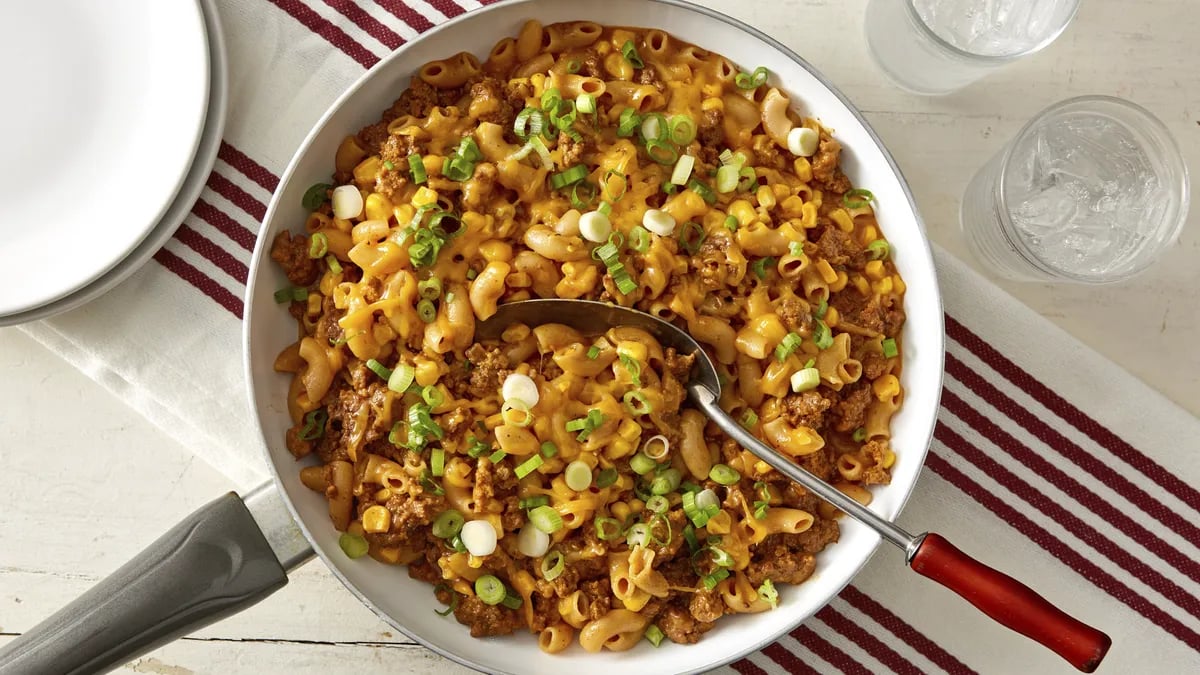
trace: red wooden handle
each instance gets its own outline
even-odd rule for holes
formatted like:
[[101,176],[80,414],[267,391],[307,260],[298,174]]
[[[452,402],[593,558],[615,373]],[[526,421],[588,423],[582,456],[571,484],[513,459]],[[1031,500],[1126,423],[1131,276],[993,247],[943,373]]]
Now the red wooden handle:
[[1014,579],[971,558],[938,534],[926,534],[909,565],[918,573],[934,580],[960,595],[999,623],[1044,645],[1084,672],[1093,672],[1107,653],[1112,641],[1106,634],[1071,617],[1028,587]]

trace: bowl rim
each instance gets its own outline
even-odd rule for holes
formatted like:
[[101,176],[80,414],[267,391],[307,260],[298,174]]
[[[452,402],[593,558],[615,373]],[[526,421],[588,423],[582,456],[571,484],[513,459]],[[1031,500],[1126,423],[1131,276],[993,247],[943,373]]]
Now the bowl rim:
[[[930,270],[933,278],[932,292],[936,300],[936,326],[931,327],[930,349],[936,347],[937,360],[936,389],[930,405],[933,412],[925,430],[923,447],[906,450],[906,458],[918,459],[923,467],[933,437],[944,379],[945,339],[943,298],[938,284],[930,239],[907,180],[894,158],[859,109],[821,72],[793,50],[769,35],[745,22],[714,9],[683,0],[640,0],[647,3],[673,7],[721,22],[760,40],[805,70],[834,96],[861,126],[885,160],[905,198],[921,240],[921,247],[905,248],[905,254],[920,258],[919,265]],[[245,305],[243,327],[243,364],[254,426],[262,440],[260,451],[269,468],[275,489],[279,491],[288,510],[316,554],[344,587],[374,613],[403,634],[430,651],[473,670],[492,673],[511,673],[475,662],[468,657],[443,649],[394,619],[343,573],[320,546],[290,496],[272,456],[256,401],[251,344],[254,325],[254,303],[249,300]],[[246,293],[247,300],[254,298],[258,274],[266,259],[268,225],[275,220],[282,190],[327,124],[366,84],[394,61],[404,58],[409,49],[423,40],[460,23],[481,21],[491,12],[545,0],[509,0],[470,11],[437,25],[383,57],[343,91],[313,125],[291,158],[269,203],[252,258]],[[782,633],[769,633],[762,639],[741,644],[703,667],[679,672],[688,674],[706,672],[762,649],[813,616],[855,578],[878,551],[882,538],[871,532],[875,544],[823,603]],[[893,521],[905,508],[920,478],[920,468],[897,502]]]

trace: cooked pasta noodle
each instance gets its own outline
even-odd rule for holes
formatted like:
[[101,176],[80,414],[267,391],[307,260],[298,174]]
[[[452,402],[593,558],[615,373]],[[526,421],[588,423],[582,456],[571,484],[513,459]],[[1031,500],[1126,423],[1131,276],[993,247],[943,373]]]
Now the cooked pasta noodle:
[[[903,399],[899,337],[904,289],[866,191],[854,190],[839,166],[840,144],[816,120],[797,115],[787,94],[723,58],[654,29],[611,28],[588,22],[545,25],[531,20],[482,60],[465,52],[425,64],[380,121],[343,140],[332,159],[339,207],[329,202],[332,185],[317,185],[306,195],[303,234],[280,233],[271,250],[292,284],[278,294],[298,320],[298,340],[281,351],[274,368],[289,377],[287,448],[305,462],[301,482],[323,495],[346,548],[436,585],[435,594],[476,637],[531,630],[543,651],[558,654],[576,641],[587,651],[630,649],[647,635],[694,643],[722,614],[769,611],[777,600],[773,585],[803,583],[818,565],[813,555],[839,537],[834,511],[725,437],[685,400],[692,361],[642,331],[620,325],[594,336],[555,323],[507,326],[498,341],[478,342],[474,330],[502,304],[532,297],[586,298],[635,307],[685,327],[707,348],[726,383],[720,404],[774,447],[859,501],[870,501],[869,485],[888,482],[895,460],[889,426]],[[812,156],[793,156],[786,139],[800,125],[820,134]]]

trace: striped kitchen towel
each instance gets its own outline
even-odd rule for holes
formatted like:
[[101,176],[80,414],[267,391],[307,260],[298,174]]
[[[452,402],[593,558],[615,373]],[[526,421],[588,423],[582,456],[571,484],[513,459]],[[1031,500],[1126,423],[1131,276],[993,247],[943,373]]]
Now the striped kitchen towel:
[[[1195,458],[1200,423],[1113,364],[1090,351],[942,251],[936,255],[947,311],[948,352],[940,421],[922,479],[900,522],[911,531],[938,530],[969,552],[1027,582],[1050,599],[1111,634],[1115,643],[1101,673],[1200,673],[1200,464]],[[265,477],[245,403],[239,354],[244,285],[255,236],[280,172],[314,122],[342,90],[385,54],[436,24],[480,6],[473,0],[220,0],[231,60],[231,110],[218,162],[193,210],[155,260],[105,297],[73,312],[23,328],[245,487]],[[883,551],[830,605],[775,644],[721,670],[727,673],[1051,673],[1072,671],[1048,651],[997,626],[956,597],[907,571],[897,551]]]

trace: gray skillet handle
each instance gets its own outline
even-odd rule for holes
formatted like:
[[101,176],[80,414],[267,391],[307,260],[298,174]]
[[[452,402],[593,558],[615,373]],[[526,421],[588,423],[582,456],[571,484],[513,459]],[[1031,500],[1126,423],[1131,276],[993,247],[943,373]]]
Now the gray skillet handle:
[[0,651],[0,673],[11,675],[75,674],[100,672],[119,666],[135,656],[182,635],[252,605],[286,584],[286,572],[250,511],[239,496],[231,492],[197,510],[88,592],[26,633]]

